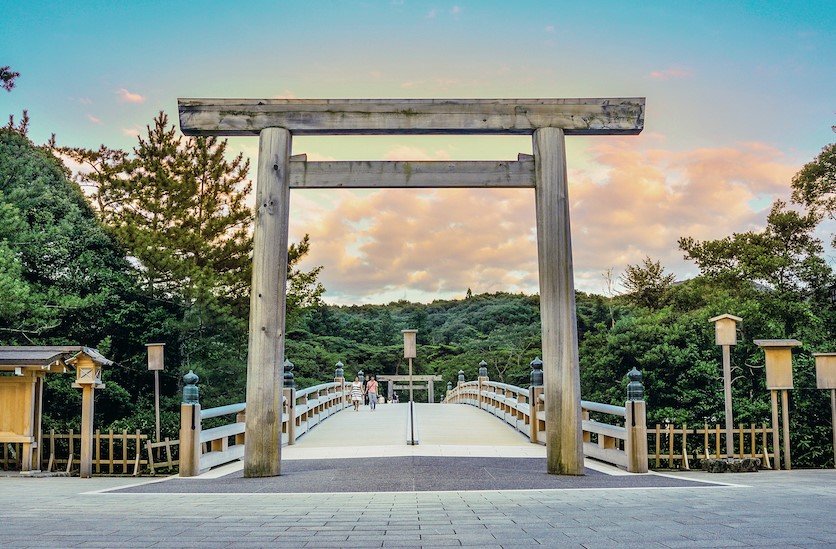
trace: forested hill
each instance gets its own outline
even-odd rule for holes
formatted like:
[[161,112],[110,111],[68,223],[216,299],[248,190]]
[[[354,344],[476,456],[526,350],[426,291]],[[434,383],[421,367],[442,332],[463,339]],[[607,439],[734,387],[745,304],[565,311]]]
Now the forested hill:
[[[348,375],[361,368],[367,373],[404,373],[402,329],[417,329],[418,355],[415,366],[417,372],[441,374],[448,381],[455,381],[459,370],[463,370],[468,379],[474,379],[481,360],[487,362],[491,378],[508,383],[524,385],[528,383],[529,363],[540,354],[540,340],[539,296],[501,293],[472,295],[459,300],[438,300],[428,304],[399,301],[384,305],[344,306],[321,306],[308,310],[303,322],[288,333],[287,354],[296,366],[303,383],[320,371],[318,365],[343,361]],[[610,309],[603,297],[578,293],[579,328],[582,334],[597,325],[611,320]]]

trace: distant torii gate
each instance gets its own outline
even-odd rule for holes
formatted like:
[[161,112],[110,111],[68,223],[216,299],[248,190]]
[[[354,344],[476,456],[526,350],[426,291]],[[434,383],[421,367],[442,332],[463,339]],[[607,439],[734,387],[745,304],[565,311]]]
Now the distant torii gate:
[[[382,375],[376,375],[376,379],[380,382],[387,382],[387,400],[392,401],[395,390],[410,390],[410,381],[412,382],[411,387],[414,390],[426,390],[428,393],[428,403],[434,403],[434,382],[443,380],[442,376],[432,375]],[[406,385],[396,385],[396,383],[406,383]]]
[[[247,385],[247,402],[244,475],[249,478],[280,475],[281,455],[280,425],[285,323],[285,306],[290,188],[320,188],[533,187],[535,191],[546,416],[547,471],[554,474],[583,475],[580,391],[565,145],[564,135],[639,134],[643,128],[645,98],[614,98],[610,99],[337,100],[297,99],[179,99],[180,127],[186,136],[260,136],[258,163]],[[402,135],[406,134],[533,135],[533,158],[523,155],[515,162],[307,162],[303,156],[290,158],[292,135]]]

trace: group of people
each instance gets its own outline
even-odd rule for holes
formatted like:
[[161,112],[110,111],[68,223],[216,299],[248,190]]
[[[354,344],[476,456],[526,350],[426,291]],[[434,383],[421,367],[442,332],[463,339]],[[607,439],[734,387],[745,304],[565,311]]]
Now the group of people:
[[371,375],[365,387],[359,377],[355,375],[355,379],[351,387],[351,398],[355,411],[358,411],[360,406],[363,402],[366,395],[368,398],[369,404],[371,411],[375,411],[378,398],[378,383],[375,376]]

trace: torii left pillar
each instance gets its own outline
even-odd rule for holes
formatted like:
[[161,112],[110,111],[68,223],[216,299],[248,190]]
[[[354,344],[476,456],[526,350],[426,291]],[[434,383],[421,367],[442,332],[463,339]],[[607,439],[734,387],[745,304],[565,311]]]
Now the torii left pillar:
[[283,375],[289,214],[289,159],[291,147],[291,133],[285,128],[269,127],[260,131],[257,177],[253,264],[247,379],[244,477],[266,477],[279,475],[281,467],[281,400]]

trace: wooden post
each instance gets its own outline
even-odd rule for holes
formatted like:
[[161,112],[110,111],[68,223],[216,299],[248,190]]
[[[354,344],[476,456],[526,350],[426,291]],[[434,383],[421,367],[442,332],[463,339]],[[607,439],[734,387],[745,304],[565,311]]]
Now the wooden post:
[[94,388],[92,384],[86,384],[82,386],[82,417],[81,419],[80,478],[90,478],[92,474],[93,429],[94,395]]
[[288,174],[291,136],[288,130],[281,128],[266,128],[260,132],[254,231],[253,272],[252,282],[247,381],[247,404],[244,470],[244,477],[265,477],[280,475],[281,441],[281,402],[283,375],[283,366],[289,211],[289,197]]
[[287,401],[287,408],[288,412],[287,425],[288,445],[294,445],[296,441],[295,416],[295,389],[286,387],[283,390],[284,397]]
[[788,393],[786,389],[779,391],[781,392],[782,408],[782,420],[784,453],[785,465],[787,470],[791,470],[790,435],[790,430],[788,408]]
[[[730,363],[730,345],[722,345],[725,409],[726,450],[726,454],[729,459],[734,457],[733,417],[732,404],[731,376]],[[741,458],[743,457],[741,447]]]
[[546,127],[535,130],[533,134],[533,148],[535,157],[537,234],[546,416],[547,472],[553,474],[583,475],[583,458],[577,334],[572,258],[564,131],[558,128]]
[[836,469],[836,389],[831,389],[830,392],[832,423],[833,448],[834,460],[834,466]]
[[200,474],[200,468],[201,446],[200,442],[201,426],[200,412],[202,407],[198,404],[187,404],[183,403],[181,407],[180,446],[179,476],[184,477],[190,477]]
[[434,403],[434,382],[431,378],[427,381],[428,389],[428,402],[430,403]]
[[540,397],[543,393],[543,387],[533,385],[528,390],[528,412],[530,416],[530,430],[528,437],[532,442],[536,443],[540,441]]
[[779,438],[779,423],[777,390],[774,389],[770,391],[771,395],[772,417],[772,431],[773,449],[775,466],[775,470],[781,470],[781,452]]

